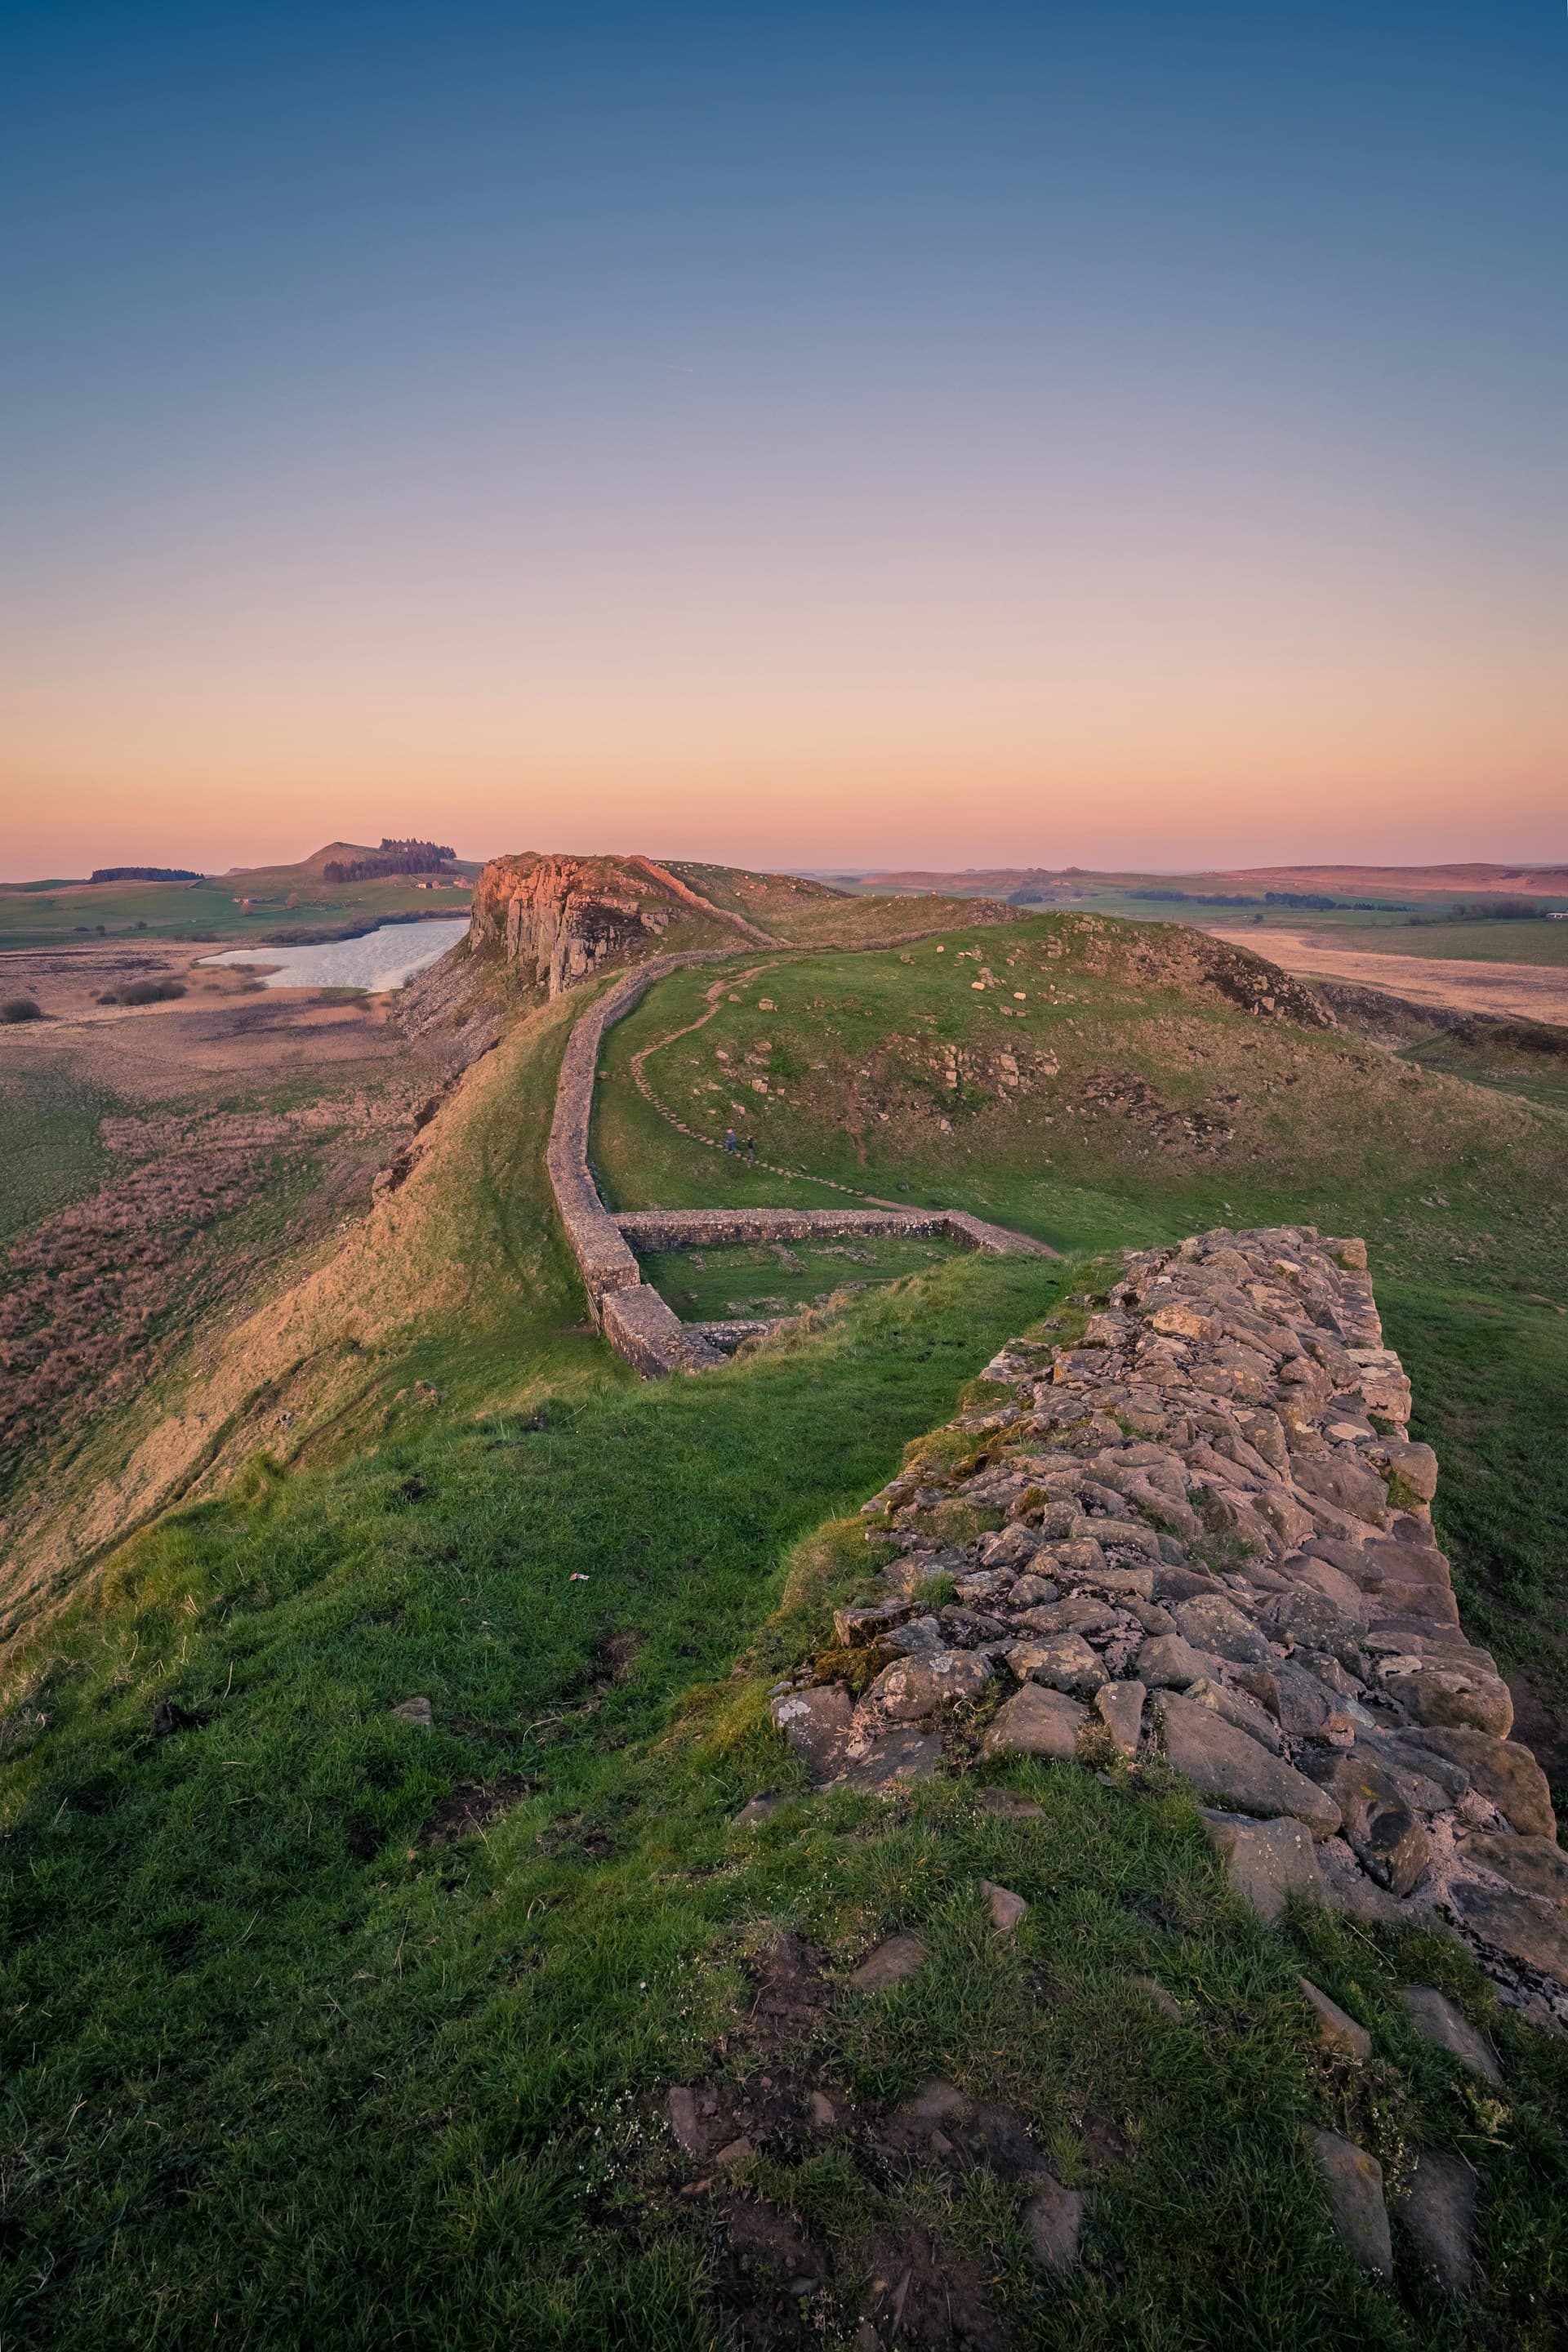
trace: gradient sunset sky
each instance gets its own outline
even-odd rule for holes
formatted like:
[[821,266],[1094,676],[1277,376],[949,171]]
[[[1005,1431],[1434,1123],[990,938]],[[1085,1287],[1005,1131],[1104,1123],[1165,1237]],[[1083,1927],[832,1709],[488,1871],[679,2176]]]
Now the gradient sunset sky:
[[1289,859],[1561,858],[1568,849],[1568,350],[1561,247],[1568,201],[1568,21],[1561,0],[955,4],[596,5],[0,0],[0,873],[15,877],[133,859],[218,868],[413,829],[477,856],[511,848],[636,848],[766,866],[1195,865]]

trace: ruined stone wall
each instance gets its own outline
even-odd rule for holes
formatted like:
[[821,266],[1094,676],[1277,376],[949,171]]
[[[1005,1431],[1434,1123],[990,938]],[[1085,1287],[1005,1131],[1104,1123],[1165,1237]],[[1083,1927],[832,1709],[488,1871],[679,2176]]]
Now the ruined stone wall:
[[613,1220],[625,1238],[638,1251],[648,1252],[681,1247],[714,1247],[858,1234],[948,1238],[974,1250],[1002,1255],[1058,1255],[1046,1243],[988,1223],[961,1211],[913,1209],[880,1210],[809,1210],[752,1208],[732,1210],[649,1210],[616,1213]]
[[[582,1273],[592,1310],[616,1349],[641,1370],[698,1369],[724,1359],[700,1340],[689,1342],[677,1318],[654,1291],[642,1285],[638,1261],[600,1199],[587,1160],[598,1054],[606,1028],[631,1010],[656,981],[683,966],[722,960],[722,951],[710,950],[656,959],[632,971],[577,1019],[563,1055],[547,1151],[547,1169],[562,1221]],[[604,1313],[607,1297],[641,1288],[647,1296],[611,1319]],[[662,1339],[663,1360],[653,1362]]]
[[754,1324],[729,1331],[682,1323],[656,1291],[643,1283],[635,1250],[807,1237],[812,1234],[864,1232],[946,1234],[979,1250],[1051,1255],[1048,1246],[956,1211],[647,1211],[611,1215],[601,1202],[588,1162],[594,1089],[605,1030],[629,1012],[654,982],[679,967],[725,961],[726,950],[709,950],[654,959],[632,971],[579,1016],[563,1054],[547,1152],[547,1168],[560,1214],[584,1281],[592,1311],[616,1351],[645,1376],[714,1369],[742,1339],[757,1335]]
[[[1509,2000],[1544,2021],[1568,2021],[1568,1876],[1545,1778],[1528,1748],[1511,1738],[1512,1700],[1491,1656],[1466,1638],[1430,1512],[1439,1468],[1431,1448],[1409,1439],[1410,1383],[1382,1335],[1363,1244],[1289,1227],[1210,1234],[1136,1255],[1070,1345],[1042,1329],[1004,1349],[986,1369],[992,1401],[954,1423],[919,1466],[866,1506],[868,1543],[883,1564],[879,1600],[837,1612],[835,1646],[774,1694],[773,1718],[818,1779],[862,1784],[1023,1753],[1122,1769],[1131,1790],[1175,1772],[1192,1783],[1236,1885],[1268,1917],[1294,1890],[1367,1920],[1447,1926],[1469,1941]],[[939,1606],[924,1598],[938,1574],[953,1580]],[[847,1675],[845,1652],[872,1653]]]

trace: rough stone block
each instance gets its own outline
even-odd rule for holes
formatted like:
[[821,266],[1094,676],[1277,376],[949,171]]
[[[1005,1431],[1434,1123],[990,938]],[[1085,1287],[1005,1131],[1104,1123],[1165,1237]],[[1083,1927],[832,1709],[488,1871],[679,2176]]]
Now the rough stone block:
[[1323,1892],[1311,1832],[1291,1817],[1258,1822],[1240,1815],[1205,1811],[1203,1815],[1205,1836],[1224,1861],[1230,1886],[1266,1923],[1272,1924],[1282,1915],[1289,1894],[1298,1893],[1312,1900],[1321,1900]]
[[1165,1694],[1155,1708],[1163,1727],[1166,1756],[1173,1768],[1191,1781],[1201,1796],[1226,1798],[1254,1815],[1294,1815],[1321,1838],[1330,1835],[1340,1826],[1341,1810],[1323,1790],[1247,1735],[1201,1706],[1175,1694]]
[[1088,1720],[1088,1709],[1064,1694],[1030,1682],[1004,1704],[984,1735],[981,1750],[985,1757],[1018,1753],[1069,1761],[1075,1758],[1079,1735]]

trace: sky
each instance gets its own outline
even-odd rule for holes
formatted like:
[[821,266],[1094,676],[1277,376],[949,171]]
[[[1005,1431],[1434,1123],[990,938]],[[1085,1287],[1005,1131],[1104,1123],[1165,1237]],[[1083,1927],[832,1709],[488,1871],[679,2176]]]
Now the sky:
[[1173,868],[1291,860],[1561,859],[1568,851],[1568,368],[1561,242],[1568,196],[1568,16],[1560,0],[1323,0],[1316,6],[1032,0],[728,2],[319,1],[0,0],[0,876],[68,874],[131,860],[217,869],[414,831],[476,857],[517,849],[641,850],[766,866],[1078,865]]

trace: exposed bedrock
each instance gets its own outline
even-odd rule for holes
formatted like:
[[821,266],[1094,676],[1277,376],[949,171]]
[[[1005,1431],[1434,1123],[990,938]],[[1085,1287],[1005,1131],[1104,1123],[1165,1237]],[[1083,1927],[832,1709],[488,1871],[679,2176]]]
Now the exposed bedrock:
[[[1368,1920],[1446,1926],[1466,1937],[1509,2000],[1544,2021],[1568,2022],[1568,1878],[1544,1774],[1512,1731],[1512,1701],[1490,1655],[1467,1640],[1431,1518],[1436,1456],[1409,1437],[1410,1385],[1383,1339],[1363,1243],[1284,1227],[1205,1234],[1173,1248],[1126,1254],[1121,1276],[1068,1344],[1047,1327],[1005,1347],[985,1369],[986,1401],[913,1451],[911,1468],[863,1507],[884,1597],[838,1612],[834,1645],[774,1695],[774,1719],[818,1780],[879,1783],[896,1730],[903,1773],[994,1760],[1016,1753],[1188,1780],[1235,1890],[1266,1918],[1300,1895]],[[835,1735],[808,1752],[799,1732],[827,1708]]]
[[533,966],[533,974],[552,997],[611,961],[643,952],[665,933],[679,907],[673,895],[623,858],[520,854],[492,860],[483,868],[474,889],[471,929],[476,946],[500,946],[509,961]]
[[762,944],[778,943],[743,918],[717,907],[668,870],[644,856],[586,856],[527,852],[496,858],[485,866],[475,886],[470,932],[476,948],[500,949],[509,961],[532,967],[533,979],[552,997],[611,962],[635,959],[663,940],[671,926],[696,918]]

